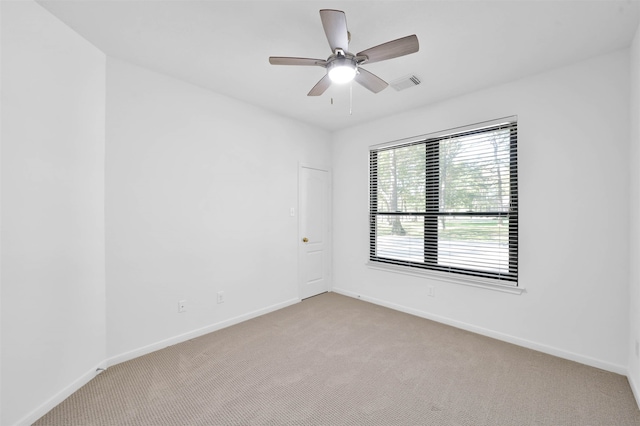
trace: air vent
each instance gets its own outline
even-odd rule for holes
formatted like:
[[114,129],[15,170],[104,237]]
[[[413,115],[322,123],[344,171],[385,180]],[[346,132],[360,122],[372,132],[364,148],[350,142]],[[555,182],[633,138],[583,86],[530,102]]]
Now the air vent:
[[400,91],[412,87],[419,85],[421,81],[419,77],[413,74],[401,78],[394,81],[390,82],[390,84],[396,91]]

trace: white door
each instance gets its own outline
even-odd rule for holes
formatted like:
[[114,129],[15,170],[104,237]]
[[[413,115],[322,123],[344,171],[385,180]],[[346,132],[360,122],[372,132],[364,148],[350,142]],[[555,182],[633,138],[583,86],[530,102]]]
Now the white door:
[[329,171],[305,166],[301,166],[299,172],[299,197],[300,201],[299,210],[299,290],[300,298],[304,299],[328,291],[329,287],[331,265],[330,244],[331,209],[330,176]]

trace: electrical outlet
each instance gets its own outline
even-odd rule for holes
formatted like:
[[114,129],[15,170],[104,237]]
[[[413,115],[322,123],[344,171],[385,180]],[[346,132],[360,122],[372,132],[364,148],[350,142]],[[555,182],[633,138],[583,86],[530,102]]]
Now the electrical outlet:
[[219,291],[217,294],[217,303],[219,304],[224,303],[224,291]]
[[427,289],[427,295],[430,297],[435,297],[435,290],[434,286],[428,286]]
[[178,302],[178,313],[182,313],[186,312],[186,300],[182,300]]

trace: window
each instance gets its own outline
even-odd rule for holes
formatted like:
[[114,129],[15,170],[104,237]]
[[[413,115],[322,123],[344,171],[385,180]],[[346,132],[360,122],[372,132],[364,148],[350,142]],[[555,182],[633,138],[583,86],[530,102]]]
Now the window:
[[518,248],[517,130],[516,119],[508,119],[441,133],[370,150],[370,261],[501,280],[503,284],[517,286]]

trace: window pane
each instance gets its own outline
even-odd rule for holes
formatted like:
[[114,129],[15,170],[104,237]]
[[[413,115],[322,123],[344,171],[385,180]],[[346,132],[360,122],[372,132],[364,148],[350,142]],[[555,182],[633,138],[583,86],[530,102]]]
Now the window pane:
[[510,130],[503,129],[458,137],[447,138],[440,141],[440,210],[448,212],[507,212],[509,208],[510,197],[509,193],[510,185]]
[[509,274],[509,221],[508,217],[465,216],[440,216],[438,223],[438,265],[504,274]]
[[420,144],[378,152],[377,163],[377,212],[420,212],[425,210],[425,144]]
[[421,216],[402,216],[378,215],[376,218],[376,238],[375,236],[376,247],[375,256],[392,259],[415,262],[424,262],[424,218]]
[[504,121],[494,124],[449,131],[449,137],[438,134],[416,142],[370,150],[370,260],[473,276],[493,278],[517,284],[518,268],[518,222],[517,125],[515,121]]

